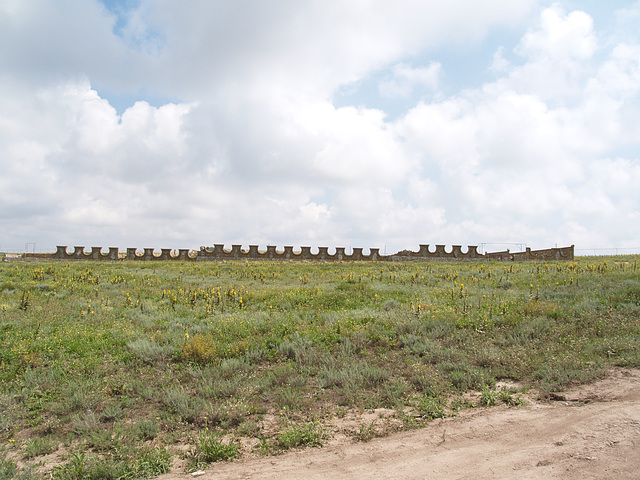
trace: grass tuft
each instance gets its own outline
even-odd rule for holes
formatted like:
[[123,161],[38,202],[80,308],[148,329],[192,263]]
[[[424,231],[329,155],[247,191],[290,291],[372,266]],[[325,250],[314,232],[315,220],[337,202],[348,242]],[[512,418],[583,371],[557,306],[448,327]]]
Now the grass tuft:
[[323,442],[327,435],[322,426],[316,422],[310,422],[300,425],[291,425],[284,431],[277,435],[277,443],[278,447],[285,450],[293,448],[314,447],[322,446]]
[[238,444],[233,442],[225,443],[217,434],[211,433],[205,433],[198,437],[194,446],[189,454],[189,458],[195,469],[208,464],[221,461],[227,461],[235,458],[240,455],[240,448]]

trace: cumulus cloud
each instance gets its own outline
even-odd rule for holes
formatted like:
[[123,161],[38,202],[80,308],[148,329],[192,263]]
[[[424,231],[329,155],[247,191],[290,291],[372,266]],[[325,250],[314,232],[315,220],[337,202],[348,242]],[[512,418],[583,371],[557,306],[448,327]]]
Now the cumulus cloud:
[[[148,0],[143,4],[153,4],[153,13],[148,17],[153,29],[159,31],[167,41],[160,55],[162,63],[176,67],[156,81],[160,84],[168,84],[187,98],[191,95],[205,96],[232,95],[242,88],[242,95],[311,96],[328,100],[338,86],[359,80],[408,54],[418,53],[426,47],[455,42],[462,42],[481,37],[491,26],[505,24],[521,18],[535,3],[531,0],[488,0],[479,5],[463,0],[454,0],[444,4],[403,0],[390,4],[382,0],[368,0],[364,2],[345,2],[337,0],[303,3],[292,0],[278,3],[222,0],[190,8],[167,1],[159,2]],[[213,81],[216,88],[210,89]]]
[[[632,36],[619,39],[619,32],[596,32],[594,19],[586,12],[568,10],[559,2],[534,13],[534,1],[442,2],[337,2],[280,2],[216,1],[199,5],[143,0],[135,8],[112,12],[97,1],[82,2],[37,0],[33,2],[5,2],[0,8],[0,40],[13,48],[0,51],[0,214],[3,224],[0,246],[35,242],[48,249],[59,243],[196,248],[212,242],[386,247],[392,251],[429,243],[525,242],[537,248],[560,244],[632,247],[640,234],[637,186],[640,182],[639,133],[640,46]],[[484,65],[495,76],[489,81],[483,74],[469,87],[452,91],[447,74],[446,50],[480,42],[496,27],[520,29],[519,41],[487,49]],[[382,107],[334,104],[333,97],[342,87],[361,88],[369,82]],[[118,112],[101,90],[123,92],[134,97],[129,107]],[[177,100],[158,106],[135,96],[142,90]],[[402,113],[390,116],[383,105],[398,99],[413,103]]]
[[548,58],[558,61],[564,61],[576,59],[585,59],[592,56],[597,46],[597,40],[593,31],[593,18],[584,11],[574,11],[567,14],[558,3],[544,10],[541,15],[539,25],[527,32],[523,37],[518,48],[519,53],[536,58]]
[[[619,45],[609,51],[606,60],[600,64],[590,61],[597,44],[591,18],[583,12],[565,13],[555,4],[542,12],[538,25],[527,32],[514,51],[526,61],[513,67],[502,61],[502,48],[497,53],[501,70],[509,69],[506,76],[455,98],[416,106],[397,125],[409,145],[423,155],[423,164],[428,165],[441,190],[447,190],[447,217],[456,223],[466,217],[483,226],[491,225],[493,233],[501,230],[494,222],[497,218],[517,224],[520,218],[519,233],[502,233],[507,236],[518,235],[530,238],[553,238],[590,245],[596,238],[599,245],[618,242],[629,246],[637,234],[626,222],[638,215],[637,196],[622,187],[618,196],[613,178],[633,178],[638,165],[638,156],[613,161],[606,158],[607,153],[628,144],[638,124],[621,120],[637,112],[637,55],[634,47]],[[575,225],[590,226],[581,230]]]

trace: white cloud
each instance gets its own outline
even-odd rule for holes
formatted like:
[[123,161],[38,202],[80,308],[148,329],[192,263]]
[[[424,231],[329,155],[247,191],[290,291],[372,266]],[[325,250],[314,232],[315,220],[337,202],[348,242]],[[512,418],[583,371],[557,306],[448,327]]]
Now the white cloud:
[[501,74],[508,71],[509,67],[510,67],[510,63],[504,56],[505,49],[504,46],[500,46],[494,54],[493,59],[491,66],[491,70],[499,74]]
[[[498,89],[515,88],[520,92],[533,94],[552,105],[571,104],[578,101],[585,79],[593,74],[593,57],[598,47],[598,40],[594,31],[592,18],[583,11],[565,12],[559,4],[554,5],[542,11],[539,22],[526,32],[514,51],[525,63],[515,66],[497,84]],[[499,51],[494,58],[494,65],[506,67]]]
[[522,55],[537,59],[542,58],[563,61],[590,58],[594,53],[597,46],[597,40],[593,30],[593,18],[583,11],[574,11],[567,14],[558,3],[544,10],[541,15],[539,26],[529,31],[523,36],[518,49]]
[[131,88],[133,83],[135,91],[140,85],[139,72],[145,69],[147,59],[138,52],[127,48],[123,41],[111,32],[116,20],[98,1],[52,0],[34,0],[26,2],[3,2],[0,6],[0,44],[7,47],[0,49],[0,66],[5,74],[20,78],[21,82],[34,87],[50,86],[74,77],[87,76],[93,82],[104,83],[108,82],[115,88],[124,87]]
[[441,64],[435,62],[426,67],[419,67],[415,68],[409,65],[403,63],[397,64],[392,67],[392,77],[388,79],[381,81],[378,87],[382,96],[387,97],[406,97],[412,94],[415,89],[422,89],[435,90],[438,85],[441,68]]
[[[576,234],[580,228],[565,229],[564,224],[589,225],[584,231],[597,231],[602,244],[627,241],[639,233],[636,227],[629,227],[627,219],[638,215],[638,197],[625,188],[610,188],[623,178],[633,178],[639,163],[638,156],[613,162],[601,159],[602,155],[623,145],[638,145],[630,131],[636,132],[636,123],[620,120],[637,114],[636,80],[638,56],[634,47],[618,45],[601,65],[590,60],[597,42],[593,33],[591,19],[581,12],[564,13],[557,5],[542,12],[540,25],[525,34],[518,50],[527,61],[518,67],[509,65],[498,51],[499,67],[508,70],[508,75],[477,90],[466,91],[460,96],[417,106],[397,123],[401,135],[416,152],[422,152],[424,174],[436,180],[445,201],[449,228],[473,218],[489,236],[510,235],[510,229],[499,224],[512,221],[524,238],[561,238],[573,243],[568,233]],[[563,85],[548,88],[551,62],[554,69],[551,81],[562,80]],[[634,101],[632,108],[619,101],[621,97]],[[570,84],[574,90],[568,95],[562,91]],[[588,235],[580,234],[579,241],[587,242]]]
[[[116,18],[95,2],[30,2],[7,3],[0,7],[0,41],[18,47],[0,52],[0,190],[0,210],[3,220],[2,245],[71,243],[93,245],[196,247],[214,242],[364,246],[387,246],[389,251],[430,243],[529,242],[537,247],[593,241],[600,245],[629,244],[640,235],[638,218],[640,46],[630,37],[613,42],[595,29],[588,13],[567,11],[559,3],[543,9],[538,17],[527,17],[535,1],[444,2],[310,2],[262,3],[220,0],[199,5],[143,0],[138,8],[122,14],[127,23],[114,35]],[[471,82],[467,89],[453,92],[447,82],[446,51],[476,42],[497,26],[510,26],[521,31],[521,41],[490,48],[485,63],[496,79]],[[338,89],[369,82],[386,103],[423,97],[403,114],[388,115],[383,107],[335,106],[331,100]],[[129,93],[143,90],[182,100],[154,107],[141,99],[119,115],[97,85]],[[389,68],[390,76],[380,81],[378,75]]]
[[475,40],[483,35],[489,27],[519,20],[529,11],[535,2],[531,0],[487,0],[481,5],[462,0],[440,3],[403,0],[390,4],[384,0],[301,2],[290,0],[282,2],[215,1],[191,9],[169,1],[160,2],[147,0],[143,5],[154,4],[150,18],[154,29],[163,32],[167,42],[160,56],[161,61],[174,66],[170,73],[157,79],[159,84],[169,85],[184,98],[206,95],[217,99],[243,91],[242,95],[285,95],[293,90],[296,94],[326,99],[341,85],[356,81],[408,54],[417,53],[427,46]]

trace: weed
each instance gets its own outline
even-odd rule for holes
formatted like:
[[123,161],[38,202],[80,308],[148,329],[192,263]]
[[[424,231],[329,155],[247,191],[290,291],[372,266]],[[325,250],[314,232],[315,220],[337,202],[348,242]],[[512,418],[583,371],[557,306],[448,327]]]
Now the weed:
[[302,337],[297,331],[290,340],[282,342],[278,347],[278,353],[301,364],[310,364],[312,361],[314,356],[313,347],[313,343],[309,339]]
[[151,420],[143,419],[136,424],[137,428],[137,435],[140,439],[144,441],[153,440],[158,435],[159,431],[159,427],[156,421]]
[[238,427],[237,432],[240,436],[248,437],[259,437],[262,430],[260,424],[252,420],[243,421]]
[[460,396],[457,396],[450,402],[449,407],[452,412],[458,412],[464,408],[466,407],[470,407],[474,406],[467,401],[467,400]]
[[47,437],[43,438],[36,437],[26,441],[23,453],[23,458],[28,459],[39,456],[46,455],[51,453],[57,449],[57,442],[52,438]]
[[98,418],[95,413],[91,411],[78,413],[73,415],[71,425],[72,423],[72,431],[79,436],[82,436],[90,433],[96,430],[99,426],[99,422]]
[[29,293],[25,290],[23,290],[19,305],[18,306],[19,309],[26,312],[29,307],[31,304],[30,297]]
[[399,302],[394,299],[391,299],[387,300],[383,303],[382,308],[384,311],[389,312],[393,310],[399,309],[401,306],[400,302]]
[[145,446],[138,450],[133,460],[133,465],[131,478],[152,478],[165,473],[168,473],[170,469],[172,458],[171,454],[165,448],[150,446]]
[[240,456],[240,448],[238,444],[233,442],[226,443],[217,435],[213,433],[205,433],[197,438],[195,445],[189,454],[189,458],[194,465],[196,467],[220,461],[226,461]]
[[0,456],[0,480],[12,480],[14,479],[18,469],[16,463],[12,460],[6,457],[6,456],[3,452]]
[[22,376],[23,388],[23,392],[29,394],[36,393],[38,390],[41,395],[43,391],[54,387],[62,378],[62,374],[59,369],[54,367],[46,368],[38,367],[40,368],[26,368]]
[[289,379],[295,374],[293,367],[289,364],[277,364],[272,370],[267,373],[267,379],[270,387],[274,387],[287,385],[289,383]]
[[258,453],[262,455],[267,455],[272,454],[273,450],[272,446],[267,438],[263,436],[259,437],[259,442],[253,447],[253,451]]
[[322,446],[323,442],[327,435],[321,425],[316,422],[309,422],[302,425],[290,425],[289,428],[277,435],[277,443],[279,448],[286,450],[291,448],[310,447]]
[[144,446],[140,448],[124,448],[102,456],[88,455],[84,453],[71,453],[69,461],[65,464],[54,467],[51,474],[52,480],[122,480],[146,478],[151,478],[168,472],[171,464],[171,456],[164,448]]
[[453,387],[459,392],[480,388],[486,384],[493,383],[496,381],[488,376],[483,368],[468,364],[468,363],[459,361],[453,362],[449,361],[445,361],[438,365],[438,369],[444,371],[449,378]]
[[278,409],[286,409],[290,411],[300,410],[303,404],[299,389],[288,387],[283,387],[278,393],[276,397],[276,405]]
[[399,379],[393,379],[388,382],[382,384],[378,390],[378,395],[374,398],[382,407],[389,408],[402,409],[408,389],[408,385],[403,381]]
[[402,428],[407,429],[414,429],[419,428],[424,424],[414,415],[403,411],[399,411],[396,415],[398,419],[402,422]]
[[522,394],[516,393],[511,391],[507,389],[503,389],[498,391],[498,397],[501,402],[506,404],[510,406],[521,406],[527,404]]
[[352,432],[351,434],[354,440],[362,442],[367,442],[382,435],[376,431],[375,422],[371,422],[369,423],[361,423],[356,431]]
[[88,432],[83,439],[86,445],[97,452],[107,452],[115,448],[118,448],[122,442],[122,438],[118,435],[112,436],[113,432],[109,429],[102,429]]
[[103,422],[112,422],[119,419],[124,415],[124,411],[121,405],[117,403],[114,403],[106,405],[100,414],[100,420]]
[[96,408],[101,399],[101,392],[96,387],[96,381],[92,378],[85,378],[81,377],[79,380],[71,382],[65,386],[64,390],[65,399],[69,409],[73,411],[92,410]]
[[499,398],[498,392],[495,391],[486,386],[484,386],[480,395],[479,402],[482,406],[489,407],[494,406],[498,404]]
[[546,392],[561,390],[565,386],[573,384],[586,383],[595,380],[601,376],[602,368],[600,364],[596,363],[590,363],[584,366],[578,359],[567,356],[552,363],[546,363],[540,366],[535,372],[535,376],[538,381],[538,385],[541,391]]
[[429,419],[444,418],[446,414],[442,404],[442,399],[426,395],[421,397],[418,401],[417,406],[417,410],[420,415]]

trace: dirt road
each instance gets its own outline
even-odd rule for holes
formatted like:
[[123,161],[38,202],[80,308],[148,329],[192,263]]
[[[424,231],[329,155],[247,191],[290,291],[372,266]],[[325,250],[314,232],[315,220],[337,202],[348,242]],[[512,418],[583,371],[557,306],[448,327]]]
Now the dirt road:
[[[426,428],[402,433],[364,443],[354,443],[348,440],[335,440],[323,448],[302,450],[275,457],[250,458],[228,463],[213,464],[202,476],[195,477],[201,480],[236,479],[445,479],[599,479],[640,479],[640,370],[616,370],[604,380],[563,393],[563,398],[547,401],[530,400],[529,405],[518,407],[499,407],[463,411],[459,416],[436,421]],[[188,474],[170,474],[159,477],[160,480],[183,480],[194,477]]]

